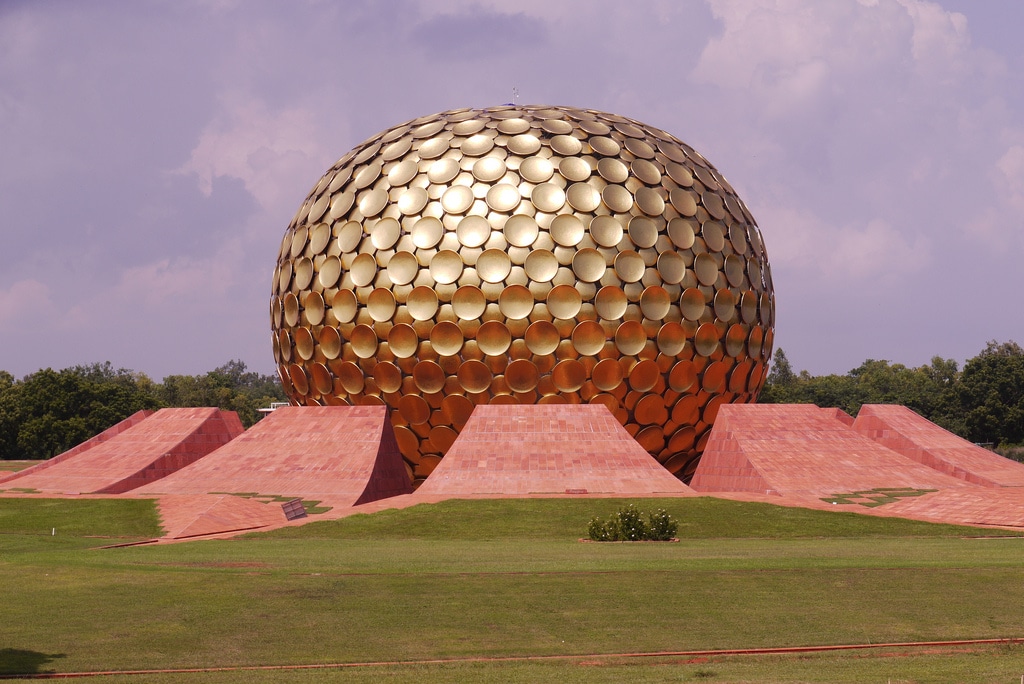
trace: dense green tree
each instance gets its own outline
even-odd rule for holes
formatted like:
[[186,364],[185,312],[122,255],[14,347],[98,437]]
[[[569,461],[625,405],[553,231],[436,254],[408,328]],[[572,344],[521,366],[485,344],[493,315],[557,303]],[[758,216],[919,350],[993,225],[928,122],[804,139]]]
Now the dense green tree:
[[144,382],[140,388],[139,377],[124,369],[113,369],[109,363],[75,367],[58,371],[47,368],[27,376],[0,389],[0,446],[3,458],[30,459],[49,458],[91,437],[139,410],[156,408],[160,404]]
[[954,391],[959,407],[963,414],[966,437],[975,442],[999,444],[1024,444],[1024,350],[1014,341],[999,343],[991,340],[981,353],[966,363]]
[[156,394],[166,406],[213,406],[237,412],[244,426],[249,427],[261,418],[258,408],[269,406],[271,402],[287,401],[277,377],[247,371],[245,363],[233,360],[204,375],[195,376],[179,375],[165,377],[162,384],[155,388]]

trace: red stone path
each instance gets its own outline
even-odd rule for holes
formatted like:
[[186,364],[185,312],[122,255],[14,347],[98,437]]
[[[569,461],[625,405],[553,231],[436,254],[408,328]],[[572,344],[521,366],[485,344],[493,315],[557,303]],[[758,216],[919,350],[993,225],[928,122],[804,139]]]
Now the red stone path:
[[626,431],[604,405],[478,405],[448,452],[417,492],[415,497],[450,498],[485,495],[492,496],[600,494],[611,495],[660,494],[688,495],[693,493],[648,454]]
[[163,495],[156,498],[165,540],[176,540],[279,527],[285,524],[287,520],[279,503],[265,503],[230,495]]
[[115,432],[85,448],[88,442],[58,457],[57,462],[48,462],[23,471],[5,479],[4,488],[17,488],[64,494],[95,493],[114,494],[126,492],[163,477],[205,456],[244,432],[236,413],[213,408],[170,408],[161,410],[122,429],[127,421],[133,421],[139,414],[112,428]]
[[[893,405],[865,405],[860,410],[853,424],[855,430],[914,461],[967,482],[988,487],[1024,487],[1024,465],[977,446],[945,430],[903,406]],[[1024,492],[1018,492],[1017,496],[1024,500]]]
[[412,491],[408,474],[399,452],[385,406],[330,406],[326,407],[282,407],[263,419],[235,440],[191,466],[135,491],[138,495],[175,494],[244,493],[318,500],[329,506],[348,507]]

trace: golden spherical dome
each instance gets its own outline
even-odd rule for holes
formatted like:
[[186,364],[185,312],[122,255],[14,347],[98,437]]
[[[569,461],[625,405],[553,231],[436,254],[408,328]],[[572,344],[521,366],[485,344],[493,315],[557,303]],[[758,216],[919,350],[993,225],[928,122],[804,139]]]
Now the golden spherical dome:
[[426,478],[451,445],[475,405],[503,403],[604,403],[654,458],[685,480],[692,473],[721,403],[754,401],[765,379],[773,340],[774,300],[768,260],[756,222],[724,177],[696,151],[666,132],[618,115],[566,107],[512,106],[456,110],[409,121],[374,136],[341,158],[317,183],[289,225],[278,256],[270,305],[274,353],[285,390],[294,404],[388,404],[399,445],[413,478]]

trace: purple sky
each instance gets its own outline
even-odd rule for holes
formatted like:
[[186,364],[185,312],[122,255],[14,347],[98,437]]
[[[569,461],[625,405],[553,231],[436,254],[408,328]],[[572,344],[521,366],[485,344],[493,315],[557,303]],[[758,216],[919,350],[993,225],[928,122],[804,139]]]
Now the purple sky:
[[705,155],[735,186],[761,226],[771,261],[778,304],[776,342],[797,369],[843,374],[869,357],[918,366],[938,355],[964,363],[991,339],[1024,341],[1024,135],[1024,3],[1013,0],[727,0],[601,1],[261,2],[253,0],[102,2],[3,0],[0,13],[0,367],[20,377],[40,368],[107,361],[154,376],[202,373],[236,357],[260,372],[274,372],[267,310],[274,262],[283,232],[307,193],[334,161],[365,138],[402,121],[452,108],[489,106],[510,101],[516,86],[520,102],[578,106],[622,114],[670,131]]

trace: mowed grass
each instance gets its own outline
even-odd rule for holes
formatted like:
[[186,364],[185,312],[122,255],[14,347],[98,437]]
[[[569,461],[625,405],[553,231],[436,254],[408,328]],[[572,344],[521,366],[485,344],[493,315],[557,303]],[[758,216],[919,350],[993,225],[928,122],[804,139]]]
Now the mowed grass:
[[859,652],[786,656],[620,659],[606,656],[619,653],[1024,637],[1024,540],[985,530],[701,498],[634,500],[645,511],[662,506],[680,520],[680,543],[581,544],[590,517],[615,512],[625,499],[455,501],[322,522],[229,540],[109,549],[84,548],[110,543],[90,536],[102,525],[105,537],[152,537],[153,504],[135,501],[61,501],[59,506],[123,505],[119,513],[70,515],[80,524],[50,537],[37,533],[53,500],[0,498],[0,578],[6,597],[0,604],[0,672],[81,671],[582,655],[585,659],[380,665],[340,670],[268,671],[150,677],[146,681],[262,682],[351,681],[851,681],[1018,681],[1024,670],[1024,649],[1004,646],[957,652],[894,655]]

